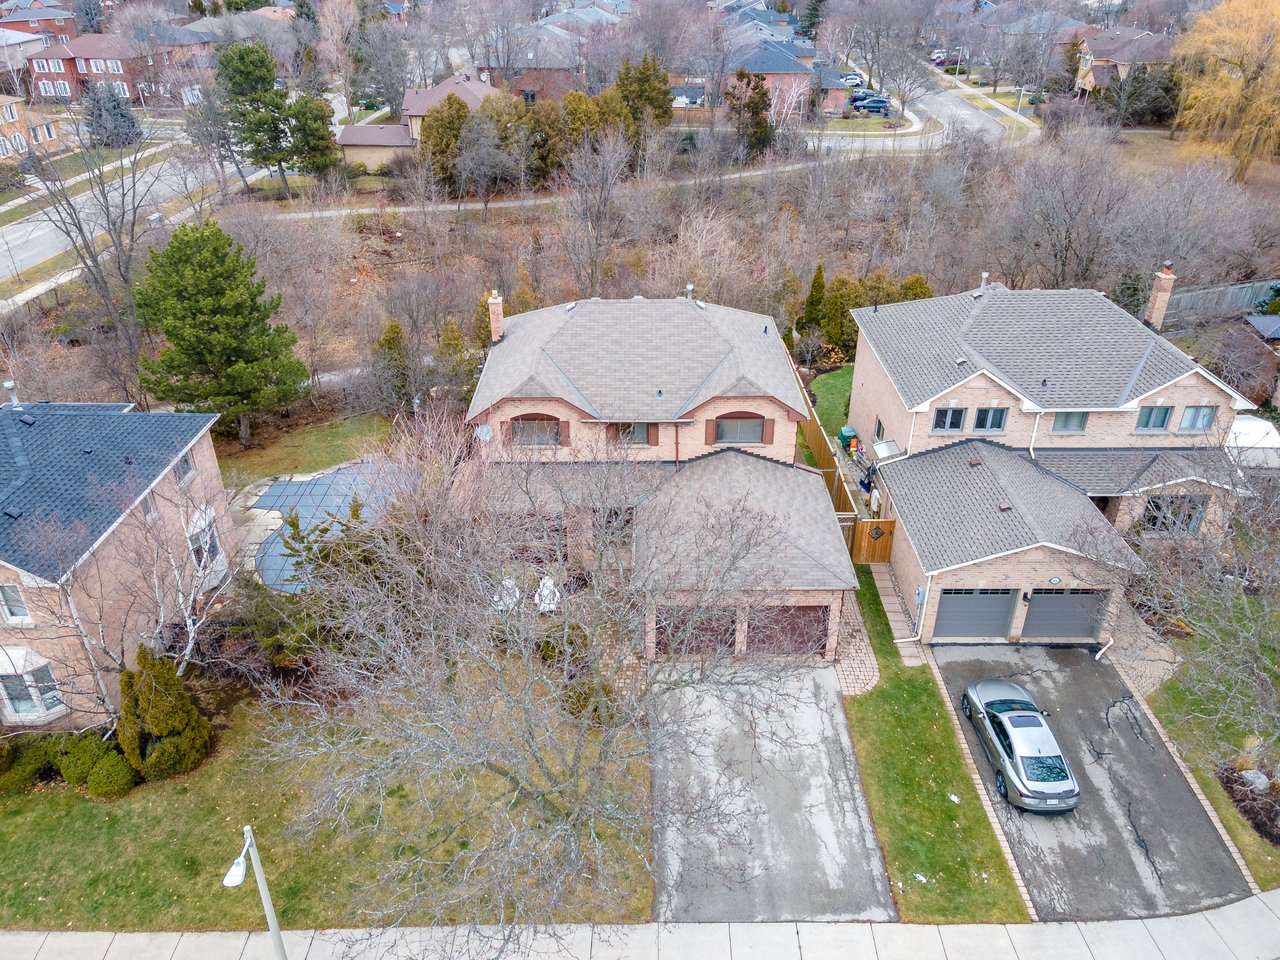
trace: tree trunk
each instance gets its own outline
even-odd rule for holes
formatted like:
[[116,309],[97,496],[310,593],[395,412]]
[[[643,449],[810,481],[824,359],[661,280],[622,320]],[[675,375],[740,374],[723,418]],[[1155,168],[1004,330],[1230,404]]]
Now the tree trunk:
[[277,161],[277,169],[280,176],[285,197],[287,199],[291,194],[286,175],[284,166],[282,161]]
[[250,418],[248,414],[242,414],[237,417],[237,423],[239,435],[239,440],[243,447],[248,447],[251,439],[251,429]]

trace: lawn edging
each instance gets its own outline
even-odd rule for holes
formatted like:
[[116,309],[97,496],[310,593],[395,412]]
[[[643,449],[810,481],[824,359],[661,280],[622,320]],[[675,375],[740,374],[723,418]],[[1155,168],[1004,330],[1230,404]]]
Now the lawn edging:
[[870,568],[858,566],[858,602],[880,669],[880,682],[866,694],[844,698],[844,706],[870,812],[884,857],[900,919],[905,923],[1024,923],[1036,916],[989,812],[980,805],[985,796],[966,769],[962,736],[948,719],[949,705],[930,672],[918,666],[906,667],[897,649]]

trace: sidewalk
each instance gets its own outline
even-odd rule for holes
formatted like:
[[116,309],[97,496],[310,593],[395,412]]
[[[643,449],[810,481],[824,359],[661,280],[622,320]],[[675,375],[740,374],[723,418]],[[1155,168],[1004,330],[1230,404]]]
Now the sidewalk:
[[[850,923],[654,924],[626,927],[564,927],[536,938],[529,951],[518,956],[575,960],[969,960],[977,956],[987,960],[1258,960],[1280,959],[1280,890],[1198,914],[1142,920],[1012,925],[918,925]],[[273,960],[272,945],[266,933],[36,933],[0,932],[0,956],[7,960]],[[421,928],[396,931],[357,931],[285,932],[284,939],[289,960],[334,960],[346,956],[360,960],[450,957],[449,945],[459,933],[450,928]]]
[[[28,186],[34,189],[35,193],[25,195],[0,205],[0,213],[22,206],[34,204],[42,197],[40,190],[41,182],[34,176],[28,176],[26,181]],[[172,142],[166,142],[138,153],[136,157],[130,157],[128,162],[133,163],[151,156],[162,150],[172,148]],[[90,178],[92,172],[87,172],[62,181],[63,187],[71,187]],[[105,171],[115,170],[124,166],[126,162],[122,161],[104,166]]]

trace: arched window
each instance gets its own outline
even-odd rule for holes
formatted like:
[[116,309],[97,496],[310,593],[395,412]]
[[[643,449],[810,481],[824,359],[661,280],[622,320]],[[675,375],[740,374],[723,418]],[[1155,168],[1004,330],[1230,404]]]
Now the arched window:
[[568,444],[568,423],[548,414],[530,413],[515,417],[507,423],[507,433],[511,443],[522,446],[556,446]]
[[723,414],[713,420],[707,421],[707,444],[768,444],[773,442],[773,421],[757,413],[746,411],[736,411]]

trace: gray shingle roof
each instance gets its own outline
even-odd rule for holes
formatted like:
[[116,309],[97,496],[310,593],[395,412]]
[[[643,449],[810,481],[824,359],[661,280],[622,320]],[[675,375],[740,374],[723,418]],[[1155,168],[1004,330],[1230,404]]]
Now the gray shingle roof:
[[130,413],[126,404],[30,404],[0,406],[0,560],[50,581],[58,581],[216,419],[214,414]]
[[983,291],[855,310],[854,316],[909,408],[919,406],[980,370],[988,371],[1045,409],[1114,409],[1199,368],[1188,356],[1097,292],[1086,290],[1011,290],[994,283]]
[[1255,328],[1264,339],[1280,339],[1280,314],[1255,314],[1246,316],[1247,322]]
[[1124,448],[1120,449],[1043,449],[1036,452],[1034,461],[1090,496],[1109,496],[1126,494],[1186,479],[1196,479],[1229,487],[1239,486],[1239,479],[1223,450],[1214,448],[1196,449]]
[[506,397],[559,397],[577,406],[593,418],[612,421],[662,421],[680,418],[702,403],[717,396],[768,396],[803,414],[804,403],[787,353],[771,317],[716,305],[683,299],[590,300],[550,307],[506,318],[504,339],[491,348],[467,415],[472,419]]
[[882,464],[879,471],[925,571],[929,573],[1046,543],[1122,565],[1135,565],[1138,559],[1088,498],[1075,487],[1009,448],[981,440],[969,440]]

